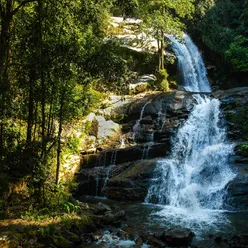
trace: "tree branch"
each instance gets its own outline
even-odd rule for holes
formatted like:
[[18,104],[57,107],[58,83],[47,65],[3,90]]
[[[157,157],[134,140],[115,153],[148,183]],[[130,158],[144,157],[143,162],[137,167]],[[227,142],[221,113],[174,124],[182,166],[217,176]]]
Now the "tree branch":
[[26,0],[22,2],[11,12],[11,16],[13,16],[17,13],[20,8],[24,6],[28,3],[32,2],[36,2],[38,0]]

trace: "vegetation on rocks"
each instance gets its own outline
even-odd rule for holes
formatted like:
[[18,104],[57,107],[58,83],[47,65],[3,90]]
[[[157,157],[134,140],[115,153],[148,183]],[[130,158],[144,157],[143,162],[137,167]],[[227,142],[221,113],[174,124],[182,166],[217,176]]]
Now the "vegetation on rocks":
[[[167,33],[179,36],[184,32],[190,31],[205,51],[210,51],[209,61],[222,70],[220,72],[222,78],[237,76],[241,85],[247,84],[248,60],[248,46],[247,27],[248,5],[246,0],[213,0],[161,0],[155,1],[127,0],[60,0],[0,0],[0,220],[0,227],[16,245],[25,245],[32,248],[34,243],[39,247],[67,247],[86,244],[89,236],[80,239],[82,233],[96,229],[92,222],[99,223],[92,210],[74,200],[72,194],[78,185],[73,176],[78,170],[81,158],[80,153],[93,153],[92,161],[96,159],[96,152],[108,148],[121,147],[119,124],[112,121],[122,123],[129,118],[120,102],[140,97],[153,91],[166,92],[177,89],[176,72],[176,61],[164,38]],[[248,112],[246,104],[233,103],[238,112],[226,108],[225,114],[230,125],[238,127],[240,137],[248,141]],[[134,25],[129,23],[110,26],[112,14],[121,14],[126,21],[130,17],[141,19]],[[145,50],[139,51],[122,42],[120,35],[134,35],[137,46],[144,46]],[[155,39],[157,48],[155,53],[150,51],[138,38],[139,34]],[[147,110],[153,114],[145,120],[148,131],[154,123],[152,118],[160,112],[156,104],[156,108]],[[110,100],[113,94],[118,94],[121,98],[113,104],[118,109],[112,112]],[[240,145],[238,152],[247,157],[247,143]],[[144,74],[149,75],[149,80],[138,84]],[[132,176],[136,172],[130,171],[125,177]],[[109,153],[108,161],[113,161],[113,155]],[[177,124],[186,116],[184,112],[181,117]],[[143,106],[136,109],[139,115]],[[132,144],[132,137],[125,143]],[[173,115],[172,121],[166,125],[176,122]],[[107,223],[106,216],[100,221]],[[231,126],[230,133],[236,135]],[[152,151],[157,155],[155,147]],[[34,240],[35,235],[41,237]],[[91,114],[95,117],[89,120]],[[130,131],[130,125],[125,127]],[[131,154],[123,153],[127,157]],[[143,156],[140,150],[138,155]],[[234,82],[231,86],[237,86]]]

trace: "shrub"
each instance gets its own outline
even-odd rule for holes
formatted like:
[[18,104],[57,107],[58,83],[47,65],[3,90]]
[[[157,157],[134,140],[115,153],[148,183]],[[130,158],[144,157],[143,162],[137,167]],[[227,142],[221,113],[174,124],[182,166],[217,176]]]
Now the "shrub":
[[169,91],[169,89],[168,76],[169,76],[166,70],[167,69],[163,69],[158,72],[156,86],[158,90],[165,91],[163,92]]

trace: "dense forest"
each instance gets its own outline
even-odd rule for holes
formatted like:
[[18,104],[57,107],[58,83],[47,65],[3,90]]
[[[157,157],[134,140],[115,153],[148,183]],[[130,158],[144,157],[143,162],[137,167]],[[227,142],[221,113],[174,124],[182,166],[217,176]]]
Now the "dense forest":
[[[80,154],[80,139],[91,134],[95,125],[83,121],[88,114],[97,110],[111,93],[124,97],[128,95],[132,96],[140,92],[130,92],[129,85],[133,78],[146,74],[154,74],[158,79],[145,90],[164,92],[170,92],[179,87],[181,82],[177,80],[176,69],[177,60],[173,55],[169,40],[165,38],[168,33],[181,39],[183,33],[188,33],[200,48],[203,57],[206,62],[209,78],[214,88],[225,89],[248,85],[248,0],[82,0],[0,0],[0,215],[1,219],[22,218],[28,220],[53,219],[57,216],[72,216],[80,212],[79,226],[91,222],[83,214],[79,203],[71,196],[78,184],[70,177],[64,177],[60,175],[67,154]],[[117,37],[123,31],[111,25],[111,16],[122,16],[124,21],[130,18],[141,20],[136,27],[135,32],[141,32],[157,41],[156,52],[137,52],[124,46]],[[57,244],[48,247],[70,247],[60,245],[53,240]],[[77,136],[73,130],[78,130],[82,132]],[[116,119],[122,119],[121,113]],[[138,46],[143,46],[140,40]],[[22,247],[37,247],[31,245]]]

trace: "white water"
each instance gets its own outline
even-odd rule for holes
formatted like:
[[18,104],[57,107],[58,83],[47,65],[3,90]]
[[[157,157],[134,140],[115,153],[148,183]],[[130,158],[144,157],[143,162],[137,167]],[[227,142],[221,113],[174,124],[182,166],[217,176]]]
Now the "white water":
[[140,135],[141,127],[140,128],[140,123],[143,117],[144,113],[144,111],[146,107],[150,102],[150,101],[146,103],[145,103],[142,108],[141,111],[139,121],[138,119],[133,127],[133,140],[136,141],[138,136]]
[[110,231],[105,231],[102,236],[100,236],[96,243],[96,247],[102,247],[106,248],[110,247],[125,248],[130,248],[135,246],[135,242],[131,240],[121,240],[118,236],[114,234],[109,232]]
[[167,36],[172,43],[172,48],[177,56],[178,62],[178,69],[182,79],[184,88],[186,91],[197,92],[212,92],[207,78],[207,74],[205,66],[200,53],[198,49],[187,34],[182,35],[184,39],[184,43],[180,43],[176,38],[171,35]]
[[115,164],[112,164],[111,166],[110,164],[106,170],[106,176],[104,180],[103,186],[101,190],[101,194],[104,195],[106,192],[105,193],[107,185],[110,178],[110,174],[112,170],[115,166]]
[[149,152],[154,143],[154,133],[153,131],[150,135],[149,133],[148,140],[149,138],[149,142],[146,143],[143,148],[142,159],[147,159],[149,155]]
[[[189,227],[195,226],[203,223],[208,224],[215,224],[219,221],[220,211],[223,207],[223,203],[225,196],[225,187],[235,176],[228,164],[228,160],[233,151],[233,145],[227,142],[225,128],[220,126],[220,102],[216,99],[196,94],[194,96],[196,102],[186,122],[179,128],[177,133],[173,140],[173,144],[172,151],[170,156],[158,162],[155,170],[155,174],[148,192],[145,202],[149,203],[164,204],[164,209],[156,214],[170,222]],[[210,86],[206,75],[206,71],[199,52],[196,47],[188,36],[184,35],[185,40],[184,44],[179,43],[174,37],[168,36],[172,42],[172,47],[178,57],[178,61],[180,72],[183,77],[184,87],[187,91],[196,92],[210,92]]]

